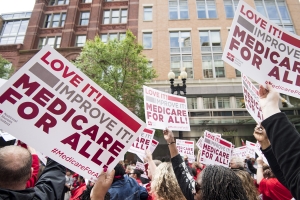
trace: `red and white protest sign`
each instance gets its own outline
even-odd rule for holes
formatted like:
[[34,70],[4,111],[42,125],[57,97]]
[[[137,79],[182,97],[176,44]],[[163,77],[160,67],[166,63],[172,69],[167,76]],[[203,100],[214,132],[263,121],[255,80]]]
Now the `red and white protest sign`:
[[225,167],[229,167],[229,162],[231,158],[232,144],[224,139],[213,134],[208,131],[204,131],[204,139],[202,143],[202,150],[200,158],[201,163],[209,165],[220,165]]
[[145,155],[145,150],[149,148],[151,148],[150,147],[152,143],[152,138],[153,140],[155,130],[146,128],[143,131],[132,145],[128,150],[128,152],[135,153],[133,154],[141,155],[142,159]]
[[243,1],[239,1],[235,16],[232,23],[224,51],[222,59],[226,62],[246,75],[260,84],[265,86],[268,81],[278,92],[299,98],[300,96],[300,61],[300,37],[284,29],[262,15]]
[[244,74],[242,74],[242,86],[245,103],[245,106],[247,110],[249,113],[257,123],[259,123],[263,120],[263,116],[261,108],[259,104],[259,99],[258,90],[254,84],[253,85],[250,79]]
[[145,164],[138,161],[137,160],[135,168],[140,170],[144,172],[145,173],[141,174],[141,178],[142,176],[143,178],[148,179],[148,178],[146,170]]
[[78,69],[51,47],[47,46],[40,51],[9,79],[0,89],[0,127],[19,139],[58,162],[88,179],[95,181],[103,167],[107,167],[111,171],[118,161],[123,159],[123,156],[145,127],[145,123],[113,98],[105,91],[92,81]]
[[160,129],[162,130],[166,128],[170,130],[186,131],[190,131],[189,119],[188,114],[187,105],[187,101],[185,97],[174,95],[167,93],[145,86],[143,86],[144,94],[144,98],[145,114],[147,126],[149,128]]
[[247,155],[249,154],[247,146],[243,146],[235,148],[234,148],[232,152],[232,157],[239,157],[245,159],[246,159]]
[[194,162],[195,161],[194,148],[194,141],[184,140],[176,139],[176,146],[180,155],[183,156],[187,156],[190,163]]
[[[151,153],[152,155],[154,151],[155,150],[159,143],[159,142],[154,139],[152,139],[151,143],[148,149]],[[143,161],[144,161],[145,153],[141,154],[135,154]]]
[[202,143],[204,139],[203,137],[200,137],[196,144],[196,145],[201,151],[202,145]]
[[255,158],[255,151],[257,148],[255,143],[248,141],[246,141],[246,146],[248,150],[249,157],[251,158]]

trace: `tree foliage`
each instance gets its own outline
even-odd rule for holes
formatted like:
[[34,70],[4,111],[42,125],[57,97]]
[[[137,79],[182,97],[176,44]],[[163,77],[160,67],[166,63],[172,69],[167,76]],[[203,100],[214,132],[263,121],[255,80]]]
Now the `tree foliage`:
[[143,46],[138,44],[134,35],[129,31],[127,31],[126,36],[123,40],[110,40],[106,43],[102,42],[99,36],[97,36],[92,40],[86,42],[79,57],[76,60],[74,64],[84,73],[102,88],[141,118],[144,119],[144,110],[142,86],[147,82],[156,77],[156,73],[153,69],[148,67],[148,59],[142,54]]
[[13,68],[10,62],[4,58],[0,55],[0,78],[7,79],[9,78],[13,71]]

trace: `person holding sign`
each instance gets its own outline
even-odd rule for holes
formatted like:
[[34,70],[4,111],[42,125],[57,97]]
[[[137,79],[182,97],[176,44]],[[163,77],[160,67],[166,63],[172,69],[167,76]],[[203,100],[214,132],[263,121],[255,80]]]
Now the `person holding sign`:
[[[259,87],[260,104],[265,120],[261,122],[263,127],[264,127],[270,142],[270,146],[263,146],[262,144],[262,149],[266,151],[268,148],[272,148],[274,156],[278,163],[279,168],[282,173],[287,186],[290,191],[295,199],[300,199],[300,144],[300,135],[297,131],[292,123],[290,122],[285,114],[280,112],[278,104],[279,98],[279,93],[275,91],[271,85],[268,83],[266,89],[261,86]],[[254,135],[259,142],[264,136],[262,134],[255,132]],[[271,167],[273,168],[274,163],[271,161],[267,155],[266,156]]]

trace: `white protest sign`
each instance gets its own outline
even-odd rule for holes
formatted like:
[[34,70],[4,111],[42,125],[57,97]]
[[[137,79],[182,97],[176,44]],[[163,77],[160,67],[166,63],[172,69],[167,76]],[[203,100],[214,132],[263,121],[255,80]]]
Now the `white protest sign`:
[[196,145],[201,151],[202,145],[202,143],[204,138],[202,137],[200,137],[196,144]]
[[17,139],[16,138],[10,134],[6,132],[0,132],[0,137],[1,135],[6,142],[9,141]]
[[189,119],[188,114],[187,105],[187,101],[185,97],[174,95],[167,93],[145,86],[143,86],[144,94],[144,101],[145,111],[146,123],[148,128],[160,129],[162,130],[166,128],[170,130],[185,131],[190,131]]
[[[58,162],[88,179],[95,181],[104,166],[112,170],[119,160],[123,160],[123,156],[145,127],[145,123],[113,98],[105,91],[92,81],[84,74],[50,46],[46,46],[41,50],[8,80],[0,89],[0,127],[27,144]],[[9,116],[10,121],[3,117]]]
[[261,156],[264,162],[265,163],[269,165],[269,164],[266,158],[262,152],[260,148],[261,148],[261,146],[257,141],[256,146],[256,150],[255,151],[258,156]]
[[144,172],[144,174],[141,174],[141,177],[146,178],[144,179],[148,179],[148,176],[146,175],[146,171],[144,163],[142,163],[138,161],[137,160],[135,168],[140,170]]
[[250,158],[255,158],[255,151],[257,148],[255,143],[248,141],[246,141],[246,146],[248,150],[248,155],[249,153]]
[[250,115],[252,116],[257,123],[259,123],[263,120],[263,116],[262,111],[260,107],[259,102],[258,90],[254,84],[253,85],[250,79],[244,74],[242,74],[242,86],[245,103],[245,106]]
[[195,161],[194,148],[194,141],[184,140],[176,139],[176,146],[180,155],[183,156],[187,155],[189,162],[191,163]]
[[239,157],[245,159],[246,159],[248,152],[248,148],[246,146],[242,146],[240,147],[234,148],[232,153],[232,157]]
[[232,143],[229,142],[213,134],[208,131],[204,131],[204,139],[202,143],[202,150],[200,159],[201,163],[203,163],[209,165],[220,165],[225,167],[229,167],[229,162],[231,158]]
[[149,148],[151,144],[152,138],[153,140],[155,130],[146,128],[143,131],[132,145],[127,151],[139,155],[137,154],[142,155],[143,158],[145,155],[145,150]]
[[46,165],[47,161],[47,157],[42,153],[38,151],[36,151],[36,153],[41,162],[45,165]]
[[[157,146],[158,146],[159,142],[154,139],[152,139],[151,143],[149,147],[150,148],[148,148],[151,153],[152,155],[153,153]],[[144,160],[145,154],[144,153],[142,154],[136,154],[143,162]]]
[[243,1],[239,1],[225,47],[222,59],[229,64],[260,84],[265,86],[268,81],[278,92],[299,98],[300,98],[300,92],[299,88],[300,84],[300,61],[300,37],[284,29],[262,15]]

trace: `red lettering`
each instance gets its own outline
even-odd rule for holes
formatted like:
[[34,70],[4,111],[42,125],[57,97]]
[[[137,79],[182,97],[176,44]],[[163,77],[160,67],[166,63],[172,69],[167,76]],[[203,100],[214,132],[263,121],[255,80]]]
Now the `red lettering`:
[[75,133],[66,138],[61,141],[63,144],[68,144],[70,145],[72,149],[76,151],[80,137],[80,134],[79,133]]
[[[39,104],[44,107],[45,105],[46,107],[46,103],[47,102],[50,100],[50,98],[52,98],[55,96],[52,93],[45,88],[42,88],[33,98],[33,100]],[[46,101],[45,103],[44,101],[45,101]]]
[[46,112],[36,123],[35,126],[39,128],[42,126],[43,126],[43,131],[48,134],[49,134],[49,129],[53,127],[55,127],[55,126],[57,123],[56,119],[52,116]]
[[61,115],[62,114],[66,111],[67,107],[66,105],[61,99],[57,98],[48,106],[47,110],[48,110],[52,113],[57,115]]
[[13,89],[12,88],[8,88],[0,97],[0,102],[1,104],[7,100],[8,101],[13,104],[17,103],[15,102],[17,101],[13,98],[11,97],[13,96],[17,98],[19,101],[23,96]]
[[77,130],[82,130],[82,126],[80,125],[78,125],[78,121],[80,120],[84,123],[88,123],[88,121],[86,117],[82,115],[77,115],[79,116],[76,116],[73,118],[71,123],[73,128],[75,128]]
[[[38,114],[39,113],[39,109],[37,105],[36,105],[32,102],[25,102],[21,104],[19,105],[21,106],[19,106],[17,111],[20,117],[22,117],[24,119],[31,119],[35,118]],[[31,113],[25,113],[25,109],[27,108],[31,108]]]
[[91,144],[90,140],[89,142],[88,140],[80,150],[79,153],[85,157],[88,158],[90,157],[90,154],[86,152],[86,151]]
[[101,145],[101,142],[103,147],[103,148],[107,149],[108,144],[111,144],[113,140],[112,135],[111,137],[108,133],[104,132],[99,139],[98,138],[97,144]]
[[121,151],[125,146],[121,143],[119,141],[115,141],[113,145],[112,145],[108,151],[112,154],[116,156],[118,156]]
[[95,141],[96,139],[96,138],[99,128],[97,125],[95,125],[91,126],[91,127],[87,129],[82,132],[84,135],[89,135],[92,140]]
[[49,63],[50,62],[46,60],[49,55],[51,55],[51,52],[49,51],[43,56],[42,56],[41,60],[48,65]]

